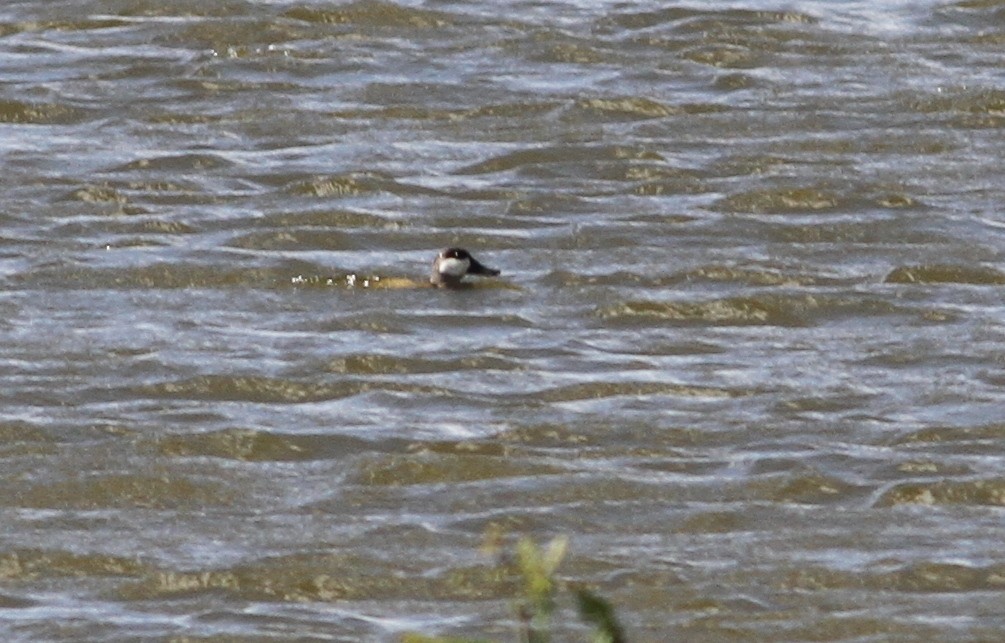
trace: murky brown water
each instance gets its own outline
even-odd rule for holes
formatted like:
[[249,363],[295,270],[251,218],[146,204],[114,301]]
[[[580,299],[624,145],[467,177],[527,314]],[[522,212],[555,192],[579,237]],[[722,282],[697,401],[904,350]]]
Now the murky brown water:
[[[513,640],[512,590],[478,549],[486,531],[572,539],[562,578],[588,584],[615,605],[631,640],[997,640],[1005,636],[1005,290],[1005,75],[1005,5],[1001,1],[733,3],[496,2],[190,2],[25,0],[0,7],[0,145],[4,169],[0,203],[0,485],[0,636],[5,640],[394,640],[404,630]],[[463,245],[504,277],[466,292],[380,286],[424,277],[437,249]],[[563,604],[560,640],[581,640],[570,604]]]

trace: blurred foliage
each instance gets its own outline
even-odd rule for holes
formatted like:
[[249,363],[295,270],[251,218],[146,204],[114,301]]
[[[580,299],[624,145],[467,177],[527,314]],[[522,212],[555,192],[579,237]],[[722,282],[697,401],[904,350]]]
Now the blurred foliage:
[[[491,529],[486,535],[485,552],[496,555],[500,564],[514,567],[519,579],[520,594],[514,598],[514,607],[520,623],[519,640],[523,643],[551,643],[553,618],[557,607],[559,590],[565,587],[555,575],[568,550],[569,542],[568,536],[558,536],[542,547],[528,537],[521,537],[512,553],[506,552],[501,545],[502,532]],[[573,589],[581,619],[593,626],[591,643],[626,643],[626,638],[616,618],[613,607],[605,600],[585,588]],[[489,643],[482,640],[461,638],[428,636],[412,633],[402,636],[402,643]]]

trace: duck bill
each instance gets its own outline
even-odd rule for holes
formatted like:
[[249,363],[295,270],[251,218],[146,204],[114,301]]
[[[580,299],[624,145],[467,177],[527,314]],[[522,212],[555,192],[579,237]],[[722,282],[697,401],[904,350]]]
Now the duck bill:
[[496,276],[500,274],[500,270],[487,267],[476,260],[472,256],[470,265],[467,271],[467,274],[490,276]]

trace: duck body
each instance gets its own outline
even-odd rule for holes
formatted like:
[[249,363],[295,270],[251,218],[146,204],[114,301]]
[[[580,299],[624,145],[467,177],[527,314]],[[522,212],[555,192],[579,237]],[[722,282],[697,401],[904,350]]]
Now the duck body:
[[500,274],[500,270],[487,267],[479,262],[465,249],[453,247],[441,250],[433,262],[430,282],[434,287],[459,288],[467,284],[461,280],[467,275],[496,276]]

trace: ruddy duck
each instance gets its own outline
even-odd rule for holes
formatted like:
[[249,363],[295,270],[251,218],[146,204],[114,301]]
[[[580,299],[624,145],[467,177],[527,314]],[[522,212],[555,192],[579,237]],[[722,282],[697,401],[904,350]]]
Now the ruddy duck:
[[466,275],[496,276],[500,274],[500,270],[486,267],[475,259],[469,252],[461,248],[447,248],[440,252],[433,263],[430,281],[433,286],[438,287],[456,288],[463,286],[462,278]]

